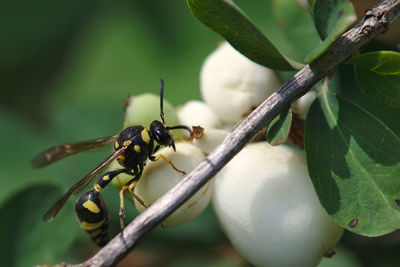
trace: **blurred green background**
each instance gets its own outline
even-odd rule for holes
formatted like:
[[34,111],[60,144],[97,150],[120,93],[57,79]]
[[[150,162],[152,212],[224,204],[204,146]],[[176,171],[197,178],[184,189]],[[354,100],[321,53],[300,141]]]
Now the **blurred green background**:
[[[82,153],[40,170],[33,170],[29,163],[32,157],[42,150],[53,145],[111,135],[120,131],[123,123],[123,102],[128,94],[136,95],[146,92],[158,94],[160,77],[165,78],[165,98],[175,106],[191,99],[199,99],[199,70],[204,59],[223,39],[208,29],[193,17],[184,1],[121,1],[115,2],[82,0],[78,1],[17,1],[3,0],[0,9],[0,84],[1,88],[0,107],[1,141],[0,182],[0,255],[2,266],[31,266],[35,264],[76,263],[85,260],[95,253],[97,248],[80,228],[75,218],[73,205],[76,197],[72,197],[52,224],[41,221],[42,216],[58,197],[100,162],[110,153],[106,150],[96,153]],[[230,245],[220,230],[210,207],[200,217],[185,225],[173,228],[159,228],[149,234],[120,266],[244,266],[248,265]],[[347,233],[338,256],[323,265],[359,266],[387,262],[386,266],[393,264],[393,250],[399,251],[398,243],[358,237]],[[236,1],[258,25],[275,36],[277,41],[285,39],[265,17],[265,1],[243,1]],[[109,188],[103,194],[112,218],[112,234],[119,232],[119,202],[117,190]],[[384,253],[375,262],[370,259],[370,251],[380,252]],[[134,207],[129,206],[127,222],[137,215]],[[285,52],[296,58],[297,50],[288,45]],[[304,56],[313,48],[308,46],[303,52]],[[306,37],[305,42],[315,42]]]

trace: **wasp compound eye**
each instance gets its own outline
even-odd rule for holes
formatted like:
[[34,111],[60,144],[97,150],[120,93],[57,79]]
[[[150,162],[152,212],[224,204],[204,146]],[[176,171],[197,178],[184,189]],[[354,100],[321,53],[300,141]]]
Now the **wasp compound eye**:
[[169,146],[173,144],[174,142],[173,138],[171,134],[167,128],[159,121],[153,121],[150,126],[150,131],[153,135],[156,142],[161,145],[165,146]]

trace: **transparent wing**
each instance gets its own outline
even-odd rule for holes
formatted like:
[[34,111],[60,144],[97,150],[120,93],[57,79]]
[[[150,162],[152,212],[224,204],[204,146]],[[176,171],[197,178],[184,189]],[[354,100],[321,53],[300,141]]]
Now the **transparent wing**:
[[88,183],[117,157],[122,154],[124,153],[127,148],[127,146],[123,146],[111,155],[104,161],[88,174],[78,182],[74,185],[55,203],[46,213],[43,217],[43,220],[46,221],[51,222],[55,217],[71,195],[77,190]]
[[55,162],[68,156],[84,151],[90,150],[96,148],[115,142],[119,135],[114,135],[112,136],[104,137],[85,141],[67,144],[58,145],[45,150],[37,155],[32,159],[31,164],[34,168],[39,168]]

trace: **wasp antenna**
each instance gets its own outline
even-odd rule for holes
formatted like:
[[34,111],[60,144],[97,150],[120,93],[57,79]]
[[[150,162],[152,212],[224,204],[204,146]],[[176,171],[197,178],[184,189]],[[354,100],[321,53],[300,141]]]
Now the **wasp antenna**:
[[164,81],[161,77],[160,82],[160,116],[162,120],[163,124],[165,124],[164,114],[163,109],[163,103],[164,87]]
[[169,127],[165,127],[169,130],[178,129],[182,129],[188,131],[191,137],[193,133],[193,132],[189,127],[182,125],[176,125],[178,126]]

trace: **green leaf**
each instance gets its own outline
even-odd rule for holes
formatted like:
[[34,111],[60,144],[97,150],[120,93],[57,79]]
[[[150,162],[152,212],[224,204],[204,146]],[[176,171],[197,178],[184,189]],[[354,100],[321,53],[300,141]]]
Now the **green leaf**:
[[314,21],[316,29],[322,40],[324,40],[329,36],[333,34],[337,36],[342,32],[350,25],[355,21],[356,17],[354,9],[352,3],[347,0],[339,0],[335,1],[327,0],[316,0],[314,4]]
[[310,62],[314,60],[322,54],[346,29],[356,21],[357,17],[352,3],[346,0],[335,1],[325,0],[317,0],[314,5],[314,20],[315,26],[323,42],[317,47],[307,56],[306,61]]
[[298,62],[303,62],[306,57],[314,48],[320,44],[320,39],[314,25],[308,6],[304,5],[303,1],[284,0],[274,1],[259,1],[235,0],[235,2],[264,34],[272,42],[274,46],[278,48],[280,53],[289,58]]
[[[279,37],[281,38],[281,42],[275,42],[281,51],[285,51],[285,54],[290,55],[295,59],[304,61],[305,57],[316,47],[320,44],[320,39],[317,33],[310,15],[305,6],[300,3],[302,1],[284,0],[280,0],[278,1],[273,1],[273,16],[276,27],[279,31]],[[301,55],[301,59],[297,58]]]
[[356,104],[342,97],[331,94],[324,90],[320,94],[319,99],[313,103],[306,120],[305,137],[305,147],[309,172],[317,193],[322,204],[335,221],[345,228],[356,233],[369,236],[377,236],[386,234],[400,228],[400,138],[379,119]]
[[278,145],[285,142],[286,141],[289,134],[290,129],[292,120],[292,113],[290,108],[288,108],[285,110],[271,121],[270,126],[267,133],[267,141],[272,145]]
[[[0,246],[2,249],[0,251],[1,261],[3,266],[33,266],[39,264],[53,264],[62,262],[60,256],[71,244],[76,235],[77,231],[80,231],[78,222],[68,213],[61,212],[53,223],[45,223],[42,219],[42,217],[48,207],[52,205],[55,199],[63,194],[57,185],[42,182],[42,184],[30,184],[10,197],[0,208],[0,216],[2,219],[2,226],[0,229]],[[72,209],[72,204],[67,202],[66,209]]]
[[355,73],[353,70],[353,66],[348,64],[341,64],[337,71],[331,79],[330,86],[329,90],[332,91],[332,89],[339,93],[340,95],[361,106],[369,112],[373,114],[381,120],[385,124],[395,133],[400,137],[400,120],[398,119],[400,116],[400,109],[387,109],[377,105],[370,100],[360,89],[358,85],[355,77]]
[[188,5],[194,15],[203,23],[208,27],[222,36],[236,49],[245,56],[257,63],[274,69],[285,70],[291,70],[300,67],[299,64],[284,57],[273,45],[269,40],[247,17],[232,1],[224,0],[187,0]]
[[381,51],[377,52],[366,53],[353,58],[348,62],[354,65],[357,81],[362,90],[374,103],[385,108],[400,109],[400,53],[388,51]]

